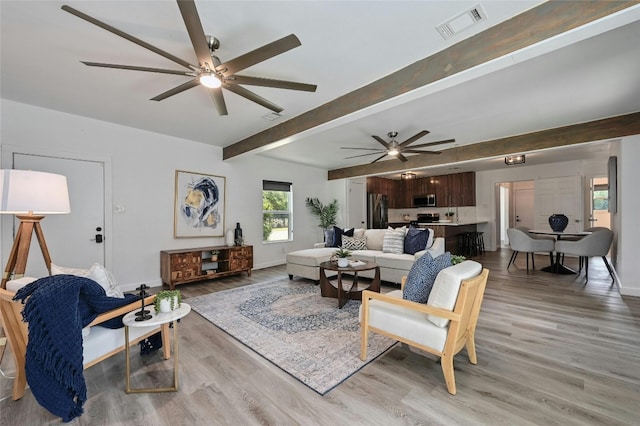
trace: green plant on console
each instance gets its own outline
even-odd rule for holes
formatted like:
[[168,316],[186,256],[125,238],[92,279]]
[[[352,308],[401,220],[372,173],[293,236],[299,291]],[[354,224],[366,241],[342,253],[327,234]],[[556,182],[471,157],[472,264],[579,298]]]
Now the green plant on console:
[[[181,294],[179,290],[161,290],[156,296],[154,303],[155,312],[157,313],[160,312],[160,306],[161,300],[166,300],[170,301],[171,311],[175,310],[181,306],[182,299]],[[175,306],[176,300],[177,302],[177,306]]]
[[335,253],[336,257],[341,258],[346,258],[350,256],[351,256],[351,251],[348,250],[343,248],[344,247],[339,247],[336,251]]
[[305,202],[311,213],[319,219],[319,226],[323,229],[327,229],[335,225],[338,211],[339,208],[337,199],[335,199],[329,204],[325,205],[316,198],[307,197]]

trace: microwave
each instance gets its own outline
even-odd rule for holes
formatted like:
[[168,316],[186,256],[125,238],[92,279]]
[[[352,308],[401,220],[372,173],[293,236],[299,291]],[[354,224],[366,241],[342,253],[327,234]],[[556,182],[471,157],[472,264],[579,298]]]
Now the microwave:
[[413,207],[436,207],[436,199],[435,194],[427,194],[425,195],[417,196],[413,198]]

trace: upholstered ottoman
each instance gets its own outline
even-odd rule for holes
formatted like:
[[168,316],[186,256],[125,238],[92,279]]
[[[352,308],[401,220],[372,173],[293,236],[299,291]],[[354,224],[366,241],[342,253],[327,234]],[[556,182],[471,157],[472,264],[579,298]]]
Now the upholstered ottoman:
[[[332,256],[336,251],[336,247],[326,248],[322,248],[304,249],[288,253],[286,257],[287,263],[287,273],[292,280],[294,275],[299,276],[319,282],[319,266],[321,262],[329,261]],[[327,270],[326,272],[328,276],[332,276],[336,274],[336,272]]]

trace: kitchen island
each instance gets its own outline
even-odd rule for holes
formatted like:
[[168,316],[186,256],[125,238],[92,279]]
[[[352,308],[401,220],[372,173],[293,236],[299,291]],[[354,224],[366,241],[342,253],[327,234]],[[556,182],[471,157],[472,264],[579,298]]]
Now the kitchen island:
[[[431,228],[434,232],[434,238],[440,237],[445,238],[445,250],[457,255],[469,256],[471,253],[459,244],[462,238],[468,234],[478,232],[478,225],[486,225],[488,221],[477,220],[456,222],[455,220],[450,222],[444,222],[440,221],[436,222],[428,223],[421,222],[414,226],[421,228]],[[409,226],[412,222],[395,222],[388,225],[392,227]]]

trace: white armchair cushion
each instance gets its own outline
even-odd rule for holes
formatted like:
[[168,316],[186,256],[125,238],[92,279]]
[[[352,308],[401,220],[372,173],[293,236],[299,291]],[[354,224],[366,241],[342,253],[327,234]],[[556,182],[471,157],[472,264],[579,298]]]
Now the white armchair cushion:
[[[427,305],[445,309],[452,311],[455,305],[462,280],[470,279],[478,275],[482,272],[482,265],[474,261],[467,260],[456,265],[443,269],[437,276],[427,302]],[[427,319],[436,326],[445,328],[448,324],[450,320],[433,315],[427,315]]]
[[24,277],[7,281],[6,285],[6,289],[11,292],[17,292],[18,290],[36,280],[36,278],[26,276]]
[[[414,342],[433,348],[439,351],[443,350],[447,335],[447,328],[437,327],[427,320],[427,314],[403,307],[378,300],[370,300],[369,305],[369,326],[381,329]],[[401,299],[402,295],[402,290],[395,290],[386,294]]]

